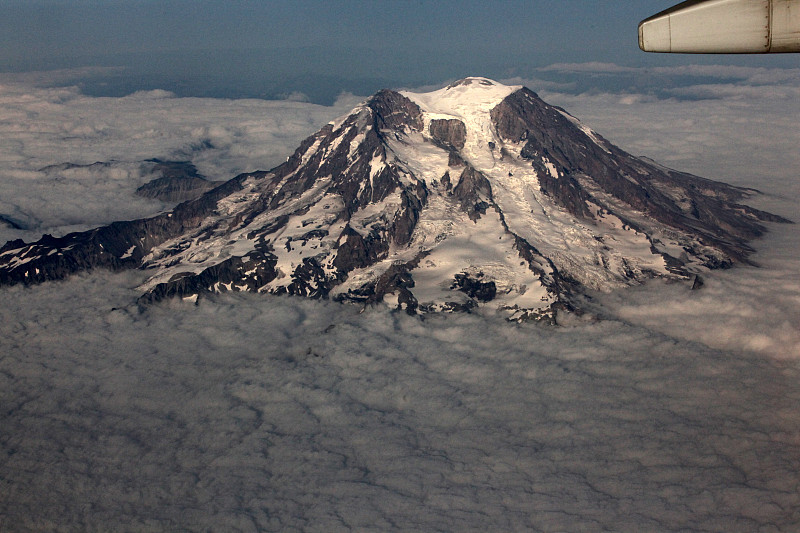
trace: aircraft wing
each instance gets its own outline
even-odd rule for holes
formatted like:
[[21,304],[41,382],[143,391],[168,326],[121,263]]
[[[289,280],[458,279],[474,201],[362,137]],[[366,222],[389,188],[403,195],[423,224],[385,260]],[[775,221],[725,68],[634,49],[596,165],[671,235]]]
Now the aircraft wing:
[[649,52],[698,53],[771,53],[800,52],[800,0],[688,0],[655,15],[641,22],[639,26],[639,43],[641,50]]

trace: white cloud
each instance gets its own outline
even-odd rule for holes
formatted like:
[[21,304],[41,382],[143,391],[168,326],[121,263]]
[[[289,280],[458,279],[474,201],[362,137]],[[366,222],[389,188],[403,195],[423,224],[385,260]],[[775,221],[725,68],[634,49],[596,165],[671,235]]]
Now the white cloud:
[[137,91],[123,98],[130,100],[139,101],[144,100],[155,100],[171,98],[175,98],[175,94],[169,91],[158,89],[153,90],[147,90]]
[[638,69],[605,62],[586,62],[584,63],[558,63],[537,69],[544,72],[551,71],[579,73],[591,73],[612,74],[636,72]]
[[599,74],[618,75],[633,74],[645,76],[656,76],[661,78],[692,77],[717,78],[721,80],[737,79],[753,84],[772,84],[789,82],[794,83],[800,82],[800,69],[755,67],[731,65],[688,65],[653,67],[630,67],[612,63],[596,62],[586,62],[584,63],[558,63],[536,69],[540,72],[549,72],[579,74]]
[[713,77],[721,79],[739,79],[754,84],[771,84],[789,82],[795,83],[800,81],[800,69],[769,68],[726,65],[681,65],[683,66],[657,67],[645,69],[633,69],[642,72],[665,76],[680,76]]
[[[604,321],[574,318],[558,328],[510,325],[491,316],[457,315],[424,319],[324,302],[241,294],[203,300],[197,306],[172,300],[139,313],[134,303],[142,273],[94,273],[64,282],[0,290],[0,529],[163,530],[461,530],[788,531],[800,521],[798,442],[800,383],[800,237],[795,226],[773,226],[753,258],[762,265],[709,273],[701,291],[659,283],[594,297]],[[292,152],[298,139],[352,106],[357,98],[344,94],[333,109],[303,103],[186,99],[154,94],[92,99],[73,89],[47,89],[5,83],[0,90],[0,214],[21,207],[55,227],[110,217],[127,209],[129,183],[145,179],[135,162],[150,157],[191,158],[210,178],[229,177],[239,169],[268,168]],[[792,218],[800,201],[797,112],[780,92],[726,89],[729,79],[697,101],[633,92],[570,93],[566,87],[551,87],[541,96],[563,107],[623,148],[684,170],[767,191],[754,204]],[[49,173],[38,170],[50,163],[113,161],[112,167]]]
[[800,96],[800,87],[792,86],[768,85],[770,86],[756,85],[716,84],[703,84],[669,89],[671,93],[684,98],[740,100],[760,98],[775,101],[788,100],[787,105]]

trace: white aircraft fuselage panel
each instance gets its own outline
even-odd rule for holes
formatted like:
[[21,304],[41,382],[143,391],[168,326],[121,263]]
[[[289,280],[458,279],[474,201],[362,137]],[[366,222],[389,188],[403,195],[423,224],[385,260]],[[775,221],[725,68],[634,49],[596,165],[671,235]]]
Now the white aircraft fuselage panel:
[[800,0],[690,0],[677,5],[641,22],[639,26],[639,44],[641,49],[648,52],[699,53],[767,53],[800,52]]

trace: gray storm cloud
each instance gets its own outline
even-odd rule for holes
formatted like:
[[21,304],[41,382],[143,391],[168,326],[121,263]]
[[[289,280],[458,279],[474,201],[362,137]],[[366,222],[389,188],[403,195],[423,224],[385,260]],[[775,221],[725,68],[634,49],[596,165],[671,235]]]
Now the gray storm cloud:
[[[785,225],[755,243],[758,266],[708,274],[703,290],[655,282],[630,290],[593,295],[599,321],[578,317],[557,328],[510,324],[490,315],[452,315],[418,319],[375,308],[364,311],[330,302],[236,294],[201,300],[198,305],[173,300],[140,313],[134,304],[142,273],[94,273],[62,282],[0,289],[0,530],[452,531],[501,530],[568,531],[792,531],[800,522],[800,238],[796,226]],[[186,157],[214,180],[242,169],[267,168],[288,155],[301,137],[341,112],[307,103],[182,99],[160,92],[115,99],[88,98],[74,89],[50,89],[15,83],[0,90],[0,201],[31,213],[45,228],[97,223],[104,217],[163,208],[153,203],[127,207],[142,176],[134,162],[151,157]],[[787,108],[786,91],[756,92],[748,74],[737,73],[738,96],[726,88],[698,101],[627,92],[541,92],[617,144],[671,166],[765,191],[755,205],[793,219],[799,198],[797,108]],[[81,164],[113,160],[123,162],[108,169],[50,175],[39,168],[68,161]],[[759,73],[780,86],[798,86],[787,73]],[[726,69],[719,85],[729,85],[733,74]],[[761,128],[774,142],[752,137]]]

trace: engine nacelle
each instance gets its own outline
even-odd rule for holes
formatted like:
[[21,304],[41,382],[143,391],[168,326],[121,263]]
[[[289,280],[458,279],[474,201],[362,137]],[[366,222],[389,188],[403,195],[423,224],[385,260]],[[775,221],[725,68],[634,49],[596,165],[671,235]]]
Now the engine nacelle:
[[639,46],[644,52],[696,53],[773,53],[800,52],[800,0],[690,0],[677,5],[641,22],[639,26]]

